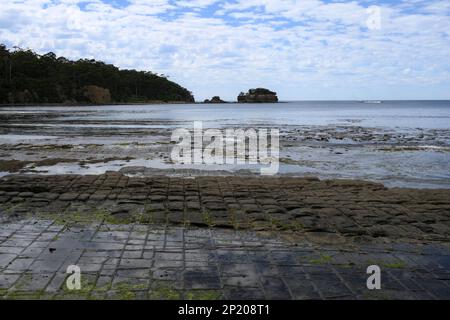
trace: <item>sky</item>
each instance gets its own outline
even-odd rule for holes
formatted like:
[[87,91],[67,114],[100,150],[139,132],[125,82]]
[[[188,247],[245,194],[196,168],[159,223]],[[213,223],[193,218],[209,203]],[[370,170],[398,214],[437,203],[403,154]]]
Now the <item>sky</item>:
[[450,0],[368,0],[362,1],[310,0],[0,0],[0,42],[9,47],[29,48],[40,54],[51,52],[73,59],[91,58],[111,63],[121,68],[147,70],[164,75],[192,91],[197,101],[219,95],[222,99],[233,101],[241,91],[262,86],[277,92],[280,100],[450,99]]

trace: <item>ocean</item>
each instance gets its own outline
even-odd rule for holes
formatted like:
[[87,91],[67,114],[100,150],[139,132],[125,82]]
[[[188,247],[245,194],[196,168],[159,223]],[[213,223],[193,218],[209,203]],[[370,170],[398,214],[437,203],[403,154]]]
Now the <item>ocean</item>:
[[[170,134],[176,128],[192,128],[194,121],[202,121],[204,128],[277,128],[281,131],[280,175],[314,175],[323,178],[339,178],[362,179],[380,182],[391,187],[450,188],[450,101],[384,101],[380,103],[357,102],[302,101],[273,104],[189,104],[82,106],[52,106],[0,107],[0,161],[13,160],[29,161],[54,157],[83,160],[94,147],[98,156],[107,158],[109,154],[127,155],[133,159],[123,163],[116,161],[112,167],[110,161],[93,165],[60,164],[27,170],[27,174],[82,173],[100,173],[104,170],[120,170],[128,166],[153,167],[161,170],[177,168],[167,160],[167,150],[161,147],[170,143]],[[252,168],[234,166],[214,169],[224,169],[236,174],[242,169]],[[67,147],[51,149],[51,145]],[[156,156],[156,151],[166,154]],[[10,172],[3,171],[2,176]]]

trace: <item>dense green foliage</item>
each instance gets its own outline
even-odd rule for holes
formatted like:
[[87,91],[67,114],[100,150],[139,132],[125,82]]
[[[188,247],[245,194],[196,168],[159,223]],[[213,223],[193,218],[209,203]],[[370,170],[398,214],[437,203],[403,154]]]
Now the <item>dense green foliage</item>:
[[112,102],[117,103],[159,101],[178,101],[193,102],[193,97],[189,91],[164,77],[152,73],[132,70],[120,70],[114,66],[100,61],[83,59],[76,61],[72,61],[62,57],[58,57],[53,53],[48,53],[44,55],[39,55],[30,50],[19,50],[10,51],[4,45],[0,45],[0,103],[82,103],[90,101],[83,93],[83,87],[92,85],[109,89]]

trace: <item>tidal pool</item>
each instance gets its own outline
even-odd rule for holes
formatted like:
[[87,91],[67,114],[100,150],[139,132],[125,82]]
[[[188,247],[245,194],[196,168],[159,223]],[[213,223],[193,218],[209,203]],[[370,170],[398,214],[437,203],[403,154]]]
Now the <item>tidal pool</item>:
[[[245,165],[211,166],[182,166],[171,161],[171,135],[176,128],[192,129],[194,121],[202,121],[203,128],[276,128],[280,130],[280,165],[279,174],[296,176],[313,175],[323,178],[341,178],[362,179],[381,182],[388,186],[434,188],[450,188],[450,101],[398,101],[379,104],[367,104],[356,102],[294,102],[275,104],[229,104],[219,105],[199,104],[177,105],[102,106],[10,107],[0,109],[0,161],[18,160],[25,162],[20,172],[30,174],[99,174],[108,171],[119,171],[132,175],[171,174],[190,175],[203,174],[258,174],[260,166]],[[54,158],[66,160],[50,166],[39,166],[32,163]],[[0,170],[0,177],[11,172]],[[126,161],[113,158],[131,158]]]

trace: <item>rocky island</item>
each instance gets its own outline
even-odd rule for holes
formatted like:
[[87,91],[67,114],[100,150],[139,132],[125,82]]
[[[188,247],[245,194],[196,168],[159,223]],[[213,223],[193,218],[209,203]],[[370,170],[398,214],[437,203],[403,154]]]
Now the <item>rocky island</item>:
[[241,92],[238,97],[238,103],[277,103],[278,101],[277,93],[264,88],[259,88],[255,89],[251,89],[246,93]]
[[211,100],[207,99],[203,102],[206,103],[211,103],[215,104],[220,103],[226,103],[226,101],[224,101],[218,96],[213,96]]

